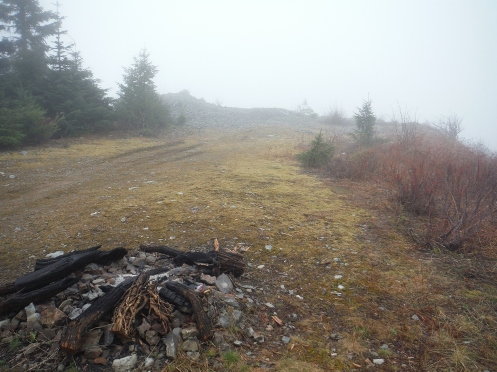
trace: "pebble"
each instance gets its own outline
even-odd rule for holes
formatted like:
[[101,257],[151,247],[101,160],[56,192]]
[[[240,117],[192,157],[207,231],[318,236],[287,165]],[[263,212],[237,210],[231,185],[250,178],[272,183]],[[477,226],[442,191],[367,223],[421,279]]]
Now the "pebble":
[[115,372],[127,372],[133,369],[137,362],[137,357],[136,353],[131,355],[120,359],[115,359],[112,364],[112,367]]
[[223,274],[222,274],[217,277],[216,282],[216,287],[223,293],[230,293],[233,289],[233,285],[230,279],[227,275]]
[[384,359],[373,359],[373,363],[377,365],[381,365],[384,364]]

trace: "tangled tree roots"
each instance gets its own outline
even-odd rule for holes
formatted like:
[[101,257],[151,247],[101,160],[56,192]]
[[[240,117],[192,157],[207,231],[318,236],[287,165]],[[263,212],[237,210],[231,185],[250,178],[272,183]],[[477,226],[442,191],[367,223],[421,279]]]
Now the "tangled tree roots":
[[160,298],[155,283],[148,283],[149,275],[143,272],[138,278],[133,286],[129,288],[120,304],[116,309],[114,313],[111,331],[127,339],[133,338],[136,332],[136,317],[141,313],[145,313],[150,316],[154,316],[159,319],[165,332],[171,329],[170,322],[172,311],[172,306]]

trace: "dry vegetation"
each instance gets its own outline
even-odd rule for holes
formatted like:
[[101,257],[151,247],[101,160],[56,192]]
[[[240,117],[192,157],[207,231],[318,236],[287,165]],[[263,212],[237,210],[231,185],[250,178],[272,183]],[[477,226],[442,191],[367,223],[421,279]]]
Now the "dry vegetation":
[[[408,234],[408,227],[422,225],[424,220],[415,218],[399,205],[397,197],[386,184],[369,177],[358,180],[324,178],[301,170],[294,157],[313,136],[302,136],[294,127],[261,127],[235,131],[210,131],[169,139],[120,138],[82,139],[50,147],[28,149],[28,154],[0,153],[1,186],[0,191],[0,257],[3,263],[1,282],[7,282],[31,269],[33,257],[42,257],[50,251],[87,248],[98,243],[110,248],[121,246],[132,249],[143,243],[170,244],[184,250],[198,247],[214,236],[225,246],[242,244],[249,248],[245,258],[251,264],[245,278],[260,290],[254,294],[262,304],[271,302],[275,309],[261,307],[251,315],[259,320],[268,340],[261,346],[254,346],[255,360],[243,353],[222,356],[207,347],[201,362],[191,362],[185,357],[165,369],[173,371],[208,370],[208,358],[216,358],[230,371],[258,371],[262,364],[279,371],[420,370],[432,371],[497,370],[497,293],[495,285],[495,239],[489,236],[474,254],[422,249]],[[274,312],[284,322],[296,318],[298,322],[288,335],[292,339],[288,345],[277,344],[276,331],[264,331]],[[369,170],[379,166],[372,156],[358,154],[354,159],[344,158],[340,163],[347,172],[353,159]],[[384,365],[373,367],[372,359],[385,359]]]

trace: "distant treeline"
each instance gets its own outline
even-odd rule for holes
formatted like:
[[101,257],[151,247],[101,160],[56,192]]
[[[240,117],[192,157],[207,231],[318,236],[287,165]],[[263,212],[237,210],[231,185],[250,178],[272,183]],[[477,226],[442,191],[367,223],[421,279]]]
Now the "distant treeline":
[[154,135],[173,123],[167,106],[160,97],[153,82],[158,69],[150,63],[148,54],[144,49],[136,56],[132,65],[124,71],[123,84],[119,84],[118,99],[112,99],[107,94],[107,90],[100,87],[100,81],[93,76],[92,71],[84,67],[81,55],[72,45],[66,45],[63,38],[67,31],[62,29],[62,17],[58,12],[46,11],[41,8],[37,0],[0,0],[0,150],[17,148],[24,145],[38,144],[54,137],[74,136],[91,133],[100,133],[118,129],[134,130],[146,135]]

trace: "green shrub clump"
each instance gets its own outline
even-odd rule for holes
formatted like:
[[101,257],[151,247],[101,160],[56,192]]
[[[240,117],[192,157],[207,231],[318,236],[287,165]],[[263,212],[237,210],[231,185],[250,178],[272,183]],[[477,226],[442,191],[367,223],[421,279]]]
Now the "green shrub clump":
[[311,144],[311,147],[308,151],[298,154],[297,157],[304,167],[313,168],[321,168],[327,166],[332,158],[334,153],[334,147],[332,143],[324,139],[322,132],[317,134]]

